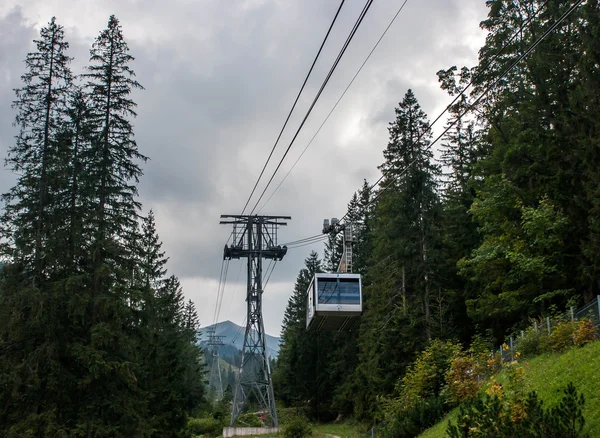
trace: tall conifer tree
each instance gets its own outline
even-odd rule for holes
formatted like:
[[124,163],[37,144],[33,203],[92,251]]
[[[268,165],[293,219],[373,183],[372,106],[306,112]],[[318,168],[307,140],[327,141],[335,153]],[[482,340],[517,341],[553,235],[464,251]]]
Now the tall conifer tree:
[[69,46],[64,39],[64,31],[54,17],[40,32],[40,39],[34,41],[37,51],[28,54],[25,61],[27,71],[22,77],[25,86],[15,90],[17,98],[12,107],[17,110],[16,123],[19,129],[15,145],[9,149],[6,163],[11,170],[19,175],[17,185],[2,197],[5,202],[5,212],[2,218],[2,235],[10,244],[4,247],[4,253],[9,253],[19,260],[30,273],[31,279],[37,279],[36,284],[40,284],[47,273],[44,269],[44,260],[53,256],[47,254],[47,238],[52,231],[50,210],[54,193],[49,192],[48,187],[56,161],[56,145],[63,124],[66,118],[67,102],[72,82],[72,75],[69,65],[71,60],[66,53]]

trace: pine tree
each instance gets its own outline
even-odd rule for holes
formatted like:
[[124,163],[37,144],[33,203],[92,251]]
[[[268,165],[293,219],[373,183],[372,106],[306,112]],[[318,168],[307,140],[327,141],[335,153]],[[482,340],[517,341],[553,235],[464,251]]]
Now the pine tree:
[[199,335],[198,330],[200,325],[196,309],[194,303],[190,298],[185,306],[183,320],[183,326],[189,337],[189,342],[194,343],[199,342]]
[[5,212],[2,218],[2,235],[8,242],[8,247],[4,246],[3,255],[10,255],[23,264],[36,284],[40,284],[47,274],[44,268],[44,259],[52,259],[53,254],[48,254],[47,237],[52,232],[51,221],[52,212],[49,207],[55,194],[49,192],[48,187],[56,161],[55,145],[58,139],[61,127],[66,117],[66,106],[72,80],[72,75],[69,66],[71,60],[66,53],[69,46],[65,40],[63,27],[57,24],[54,16],[46,27],[41,28],[39,40],[35,40],[37,51],[28,54],[25,61],[28,71],[21,77],[25,87],[15,90],[17,98],[12,107],[17,110],[16,123],[19,129],[15,145],[9,149],[6,164],[13,172],[19,175],[17,185],[2,197],[5,203]]
[[[590,300],[598,291],[598,283],[594,279],[600,266],[594,228],[598,224],[592,206],[596,203],[598,158],[596,153],[589,153],[597,142],[598,97],[596,92],[587,93],[598,84],[588,57],[597,57],[597,38],[591,37],[597,30],[598,4],[594,3],[578,8],[536,47],[534,55],[521,62],[477,108],[489,152],[477,165],[478,179],[482,181],[472,211],[480,225],[481,243],[471,256],[464,259],[462,272],[469,281],[468,287],[481,292],[470,303],[470,316],[484,328],[492,328],[499,341],[510,328],[524,323],[530,317],[539,315],[550,305],[564,306],[569,299],[578,295]],[[544,2],[538,1],[514,3],[497,0],[488,3],[491,12],[481,26],[489,33],[480,55],[474,91],[482,90],[491,85],[509,65],[572,5],[562,1]],[[527,227],[542,223],[552,217],[557,221],[538,244],[529,241]],[[504,53],[488,68],[483,68],[502,47]],[[511,44],[505,47],[507,39],[516,32],[517,36]],[[527,26],[523,25],[534,13],[538,16]],[[514,247],[515,242],[528,242],[525,247]],[[535,221],[526,215],[536,211]],[[526,257],[516,264],[514,257]]]
[[133,79],[134,74],[129,65],[132,59],[117,19],[111,15],[107,28],[101,32],[90,50],[90,65],[83,77],[87,82],[85,86],[88,102],[86,117],[90,144],[81,153],[82,174],[78,181],[78,191],[83,200],[85,211],[82,222],[82,241],[88,243],[79,283],[80,295],[85,306],[76,310],[83,313],[81,329],[72,348],[74,359],[81,367],[78,371],[80,398],[84,402],[75,420],[90,434],[113,434],[118,423],[120,433],[134,435],[144,429],[148,406],[146,396],[136,385],[144,376],[144,368],[139,359],[142,352],[139,342],[143,337],[138,326],[140,293],[131,281],[138,222],[137,215],[140,205],[135,199],[141,169],[135,161],[145,159],[137,150],[129,117],[135,116],[135,104],[129,96],[133,89],[142,87]]
[[364,292],[365,302],[359,341],[359,365],[355,374],[356,390],[354,396],[355,409],[359,415],[370,415],[376,407],[375,401],[376,395],[389,393],[417,350],[436,334],[431,309],[432,296],[440,282],[436,266],[440,258],[439,226],[441,206],[437,188],[438,166],[432,163],[432,154],[429,148],[428,122],[413,93],[409,90],[396,110],[396,120],[389,125],[390,140],[384,154],[385,161],[380,168],[385,174],[381,187],[387,188],[378,195],[372,226],[374,265],[367,270]]
[[89,200],[94,206],[92,214],[88,218],[90,228],[94,233],[92,252],[94,256],[94,294],[101,293],[103,281],[107,279],[107,273],[127,257],[128,251],[121,242],[129,242],[137,226],[137,212],[141,206],[135,199],[137,192],[136,184],[143,172],[135,160],[146,161],[146,157],[139,153],[134,137],[132,125],[129,119],[136,116],[135,110],[136,104],[130,97],[133,89],[144,89],[135,79],[135,74],[129,65],[134,59],[130,54],[117,18],[112,14],[108,22],[108,27],[99,34],[90,51],[90,64],[87,68],[88,72],[82,76],[87,80],[86,89],[90,99],[89,116],[91,130],[92,146],[85,156],[86,166],[86,189]]
[[[37,51],[28,54],[25,61],[28,70],[22,77],[25,86],[16,90],[17,99],[12,106],[17,111],[16,124],[19,128],[15,145],[10,149],[6,163],[7,167],[19,175],[16,186],[3,196],[5,207],[0,224],[2,245],[0,255],[7,263],[0,281],[0,337],[1,341],[0,379],[5,383],[0,390],[0,402],[5,408],[0,415],[0,434],[10,436],[53,434],[59,433],[68,410],[68,388],[72,387],[73,377],[62,369],[65,335],[62,321],[69,305],[50,282],[57,259],[63,248],[51,239],[55,219],[55,200],[59,192],[56,182],[62,171],[59,149],[63,123],[66,117],[66,102],[71,85],[70,58],[65,54],[69,44],[64,40],[63,28],[53,18],[40,32],[40,40],[35,40]],[[57,388],[66,388],[67,392],[60,392]]]
[[325,244],[323,263],[323,267],[325,271],[330,272],[337,272],[342,257],[343,247],[342,233],[332,234],[330,233],[327,237]]

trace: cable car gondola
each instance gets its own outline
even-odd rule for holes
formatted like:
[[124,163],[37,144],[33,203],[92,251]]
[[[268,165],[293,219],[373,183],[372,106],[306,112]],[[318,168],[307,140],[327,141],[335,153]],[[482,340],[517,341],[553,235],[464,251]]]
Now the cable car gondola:
[[307,331],[347,331],[352,329],[359,319],[362,312],[362,286],[360,274],[344,273],[317,273],[314,277],[307,291]]

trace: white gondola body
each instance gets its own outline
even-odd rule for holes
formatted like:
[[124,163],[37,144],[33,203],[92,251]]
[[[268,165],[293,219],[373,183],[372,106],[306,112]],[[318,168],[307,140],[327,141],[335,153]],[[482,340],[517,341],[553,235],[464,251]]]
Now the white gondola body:
[[307,330],[314,331],[347,331],[352,329],[358,321],[362,312],[362,284],[360,274],[338,273],[320,273],[315,275],[307,291]]

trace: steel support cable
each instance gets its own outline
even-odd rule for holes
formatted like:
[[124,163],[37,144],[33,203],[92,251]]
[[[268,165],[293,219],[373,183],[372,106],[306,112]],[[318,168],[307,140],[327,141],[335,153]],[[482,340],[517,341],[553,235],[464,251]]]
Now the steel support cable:
[[246,317],[245,317],[242,323],[239,327],[231,342],[231,344],[234,344],[235,342],[239,337],[241,333],[245,328],[246,321]]
[[237,290],[237,287],[239,283],[239,277],[240,279],[242,269],[244,265],[243,263],[240,263],[240,267],[236,278],[236,282],[235,283],[233,292],[229,301],[228,306],[227,308],[230,309],[231,307],[232,302]]
[[[481,93],[473,103],[447,126],[442,133],[429,144],[426,149],[430,149],[435,144],[468,112],[490,91],[521,61],[525,58],[551,33],[585,0],[577,0],[575,4],[573,5],[525,51],[489,86]],[[401,171],[399,175],[393,177],[391,182],[387,186],[383,187],[367,205],[370,205],[378,199],[384,191],[394,184],[397,179],[405,174],[408,170],[419,158],[415,158]],[[348,214],[347,212],[340,221]]]
[[293,137],[291,141],[270,178],[253,208],[251,214],[255,211],[282,164],[312,111],[324,89],[344,54],[369,9],[373,2],[373,0],[367,0],[365,6],[348,37],[324,81],[309,108],[299,127]]
[[297,245],[289,247],[289,249],[295,249],[311,245],[318,243],[325,242],[327,239],[327,237],[322,238],[324,239],[316,240]]
[[[517,36],[522,34],[522,29],[517,29],[510,38],[500,49],[476,75],[472,77],[468,84],[466,85],[436,118],[433,122],[429,124],[421,134],[417,137],[416,142],[420,141],[424,135],[426,135],[441,118],[464,94],[475,82],[478,79],[482,76],[484,71],[491,67],[494,62],[501,56],[504,51],[514,40]],[[542,6],[535,11],[526,21],[522,27],[529,27],[534,19],[537,18],[538,13],[546,7],[550,0],[547,0]],[[386,175],[384,174],[369,188],[372,189],[378,185]]]
[[265,163],[246,203],[241,214],[243,215],[261,179],[283,133],[301,95],[310,76],[326,42],[342,8],[345,0],[342,0],[325,36],[318,51],[299,91],[288,115],[275,142]]
[[322,237],[323,235],[321,232],[320,234],[297,240],[284,243],[283,245],[288,246],[293,245],[298,243],[302,243],[308,240],[312,240],[313,239]]
[[217,296],[214,313],[213,316],[213,326],[216,322],[217,312],[221,287],[223,276],[225,261],[223,258],[222,262],[220,272],[218,287],[217,292]]
[[325,235],[320,238],[316,238],[309,241],[304,242],[295,244],[293,245],[291,245],[287,248],[291,249],[316,243],[326,240],[327,240],[327,235],[326,237]]
[[288,246],[288,249],[292,249],[309,245],[323,241],[327,240],[327,236],[315,239],[301,243],[296,244]]
[[220,302],[218,304],[217,319],[217,323],[219,318],[224,296],[225,287],[228,273],[228,271],[230,260],[227,260],[225,267],[225,271],[223,279],[221,294]]
[[259,214],[269,202],[284,182],[295,167],[306,151],[320,132],[345,95],[356,79],[359,74],[374,52],[388,31],[404,8],[408,0],[405,0],[381,35],[376,43],[353,77],[328,114],[313,136],[303,150],[299,156],[267,200],[258,211]]
[[268,284],[272,274],[274,270],[277,263],[277,261],[275,261],[272,265],[271,269],[267,276],[265,283],[263,286],[263,293]]

